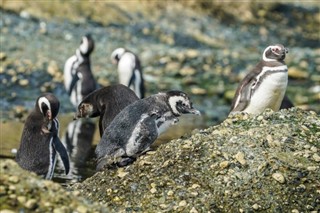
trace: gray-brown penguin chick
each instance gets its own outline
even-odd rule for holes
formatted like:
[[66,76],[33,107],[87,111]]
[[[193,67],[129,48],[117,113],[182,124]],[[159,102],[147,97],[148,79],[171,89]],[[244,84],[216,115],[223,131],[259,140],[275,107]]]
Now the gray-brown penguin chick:
[[133,91],[127,87],[121,84],[116,84],[118,85],[113,85],[101,88],[96,90],[85,97],[81,102],[78,107],[78,109],[75,115],[75,119],[79,118],[83,118],[96,117],[100,116],[99,123],[99,128],[100,136],[102,136],[104,131],[118,113],[127,106],[132,103],[139,99]]
[[253,114],[257,114],[262,112],[266,109],[269,108],[275,111],[278,111],[280,107],[286,91],[288,79],[288,68],[284,61],[285,58],[288,51],[284,46],[280,44],[276,44],[267,47],[264,51],[262,56],[262,60],[257,64],[251,72],[247,74],[245,78],[241,81],[239,85],[232,103],[231,109],[231,113],[236,112],[241,112],[241,111]]
[[51,179],[53,174],[56,162],[56,151],[60,156],[62,161],[67,175],[69,171],[69,158],[65,148],[58,137],[59,127],[59,123],[56,117],[59,111],[60,104],[58,99],[52,93],[47,93],[42,95],[37,99],[34,110],[29,115],[25,123],[21,139],[21,143],[17,152],[16,161],[23,168],[43,176],[47,179]]
[[106,129],[96,149],[97,162],[97,170],[100,170],[107,165],[116,164],[119,166],[124,166],[131,163],[140,155],[147,151],[160,134],[164,132],[170,126],[178,122],[178,117],[183,114],[188,114],[188,113],[200,115],[199,111],[192,107],[192,103],[187,95],[180,91],[170,91],[165,93],[159,93],[134,102],[121,111],[114,119]]

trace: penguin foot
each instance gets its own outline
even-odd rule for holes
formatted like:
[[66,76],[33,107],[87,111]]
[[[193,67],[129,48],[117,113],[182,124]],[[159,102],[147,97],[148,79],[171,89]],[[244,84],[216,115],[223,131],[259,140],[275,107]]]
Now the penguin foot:
[[136,159],[137,158],[129,157],[123,157],[120,161],[116,163],[117,166],[122,167],[126,166],[133,163]]

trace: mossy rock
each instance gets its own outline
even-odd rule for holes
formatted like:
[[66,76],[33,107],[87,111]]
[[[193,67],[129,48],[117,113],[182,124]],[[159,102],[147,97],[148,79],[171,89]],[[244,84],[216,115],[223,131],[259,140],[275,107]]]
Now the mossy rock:
[[83,182],[71,186],[71,190],[79,190],[81,195],[93,201],[98,201],[106,205],[114,211],[164,212],[251,212],[256,210],[272,212],[284,212],[299,211],[317,212],[320,208],[319,188],[320,184],[319,152],[320,148],[320,119],[316,113],[295,108],[274,112],[268,110],[261,115],[253,116],[245,114],[239,114],[231,116],[218,126],[214,126],[204,130],[197,130],[193,135],[172,141],[161,146],[155,151],[142,156],[133,164],[127,167],[114,170],[107,170],[97,173]]
[[79,191],[68,192],[60,184],[47,180],[42,179],[35,174],[21,169],[15,161],[8,159],[10,160],[0,160],[0,169],[1,173],[0,180],[0,206],[1,212],[53,212],[60,213],[68,212],[91,213],[109,212],[105,206],[92,203],[79,196]]

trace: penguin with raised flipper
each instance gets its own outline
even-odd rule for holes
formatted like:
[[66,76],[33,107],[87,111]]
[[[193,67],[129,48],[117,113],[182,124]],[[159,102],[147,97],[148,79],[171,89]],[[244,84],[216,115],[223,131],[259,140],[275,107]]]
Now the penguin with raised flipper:
[[76,107],[77,107],[84,97],[96,89],[96,82],[92,73],[91,68],[90,55],[94,49],[94,42],[90,34],[86,34],[88,35],[83,36],[79,47],[76,51],[76,54],[70,57],[66,62],[64,68],[64,84],[70,98],[71,103]]
[[144,80],[143,75],[141,64],[139,59],[137,55],[130,51],[124,48],[118,48],[113,51],[111,55],[111,59],[113,63],[117,64],[118,68],[119,82],[120,83],[126,86],[127,86],[134,91],[139,98],[144,98],[145,92]]
[[87,118],[96,117],[100,116],[99,123],[99,128],[100,136],[102,136],[104,131],[118,113],[127,106],[132,103],[139,99],[132,90],[125,86],[121,84],[116,84],[118,85],[113,85],[101,88],[93,92],[85,97],[81,102],[78,107],[78,109],[75,115],[75,119],[80,118]]
[[257,114],[262,112],[266,109],[269,108],[275,111],[278,111],[284,98],[287,86],[288,80],[288,68],[284,61],[285,58],[288,51],[284,46],[280,44],[270,45],[264,50],[262,59],[254,68],[251,72],[247,74],[245,78],[241,81],[236,91],[236,93],[232,103],[231,109],[231,113],[238,112],[245,112],[253,114]]
[[59,131],[59,123],[56,117],[59,111],[60,104],[58,99],[52,93],[47,93],[42,95],[37,99],[34,110],[28,116],[23,129],[20,146],[17,152],[16,159],[17,163],[24,169],[31,171],[43,176],[47,179],[51,179],[55,168],[56,160],[56,153],[58,153],[63,163],[66,175],[68,174],[70,165],[69,164],[69,157],[65,148],[58,137]]
[[98,162],[96,170],[100,170],[107,166],[115,164],[119,166],[124,166],[131,163],[140,155],[149,150],[150,147],[161,133],[165,131],[172,125],[179,121],[178,117],[188,113],[200,115],[199,111],[192,107],[192,103],[187,95],[180,91],[171,91],[164,93],[159,93],[134,102],[125,108],[117,115],[106,129],[99,143],[96,148],[96,154]]

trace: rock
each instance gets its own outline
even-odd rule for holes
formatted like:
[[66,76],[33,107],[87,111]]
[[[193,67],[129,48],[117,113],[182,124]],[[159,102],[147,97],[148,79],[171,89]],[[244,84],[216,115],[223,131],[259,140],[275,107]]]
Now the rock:
[[15,191],[7,190],[1,191],[1,199],[0,206],[1,212],[11,212],[4,209],[9,209],[16,213],[22,210],[29,212],[52,212],[55,208],[54,212],[58,213],[61,212],[70,212],[74,211],[91,213],[96,212],[110,212],[106,206],[94,204],[79,196],[75,196],[70,192],[66,191],[61,185],[48,180],[44,180],[34,174],[24,170],[13,160],[5,160],[1,159],[0,162],[1,175],[0,177],[1,187],[8,188],[15,188]]
[[297,69],[299,68],[294,67],[290,67],[288,70],[288,75],[290,78],[297,79],[307,79],[309,75],[308,72]]
[[285,183],[285,179],[283,175],[280,173],[275,173],[271,175],[273,176],[272,177],[277,181],[280,183]]
[[6,53],[2,52],[0,52],[0,61],[5,61],[7,57]]
[[[230,115],[222,124],[204,129],[195,133],[159,146],[152,157],[147,160],[152,163],[142,166],[139,162],[145,160],[145,157],[139,157],[135,163],[125,169],[131,174],[120,178],[105,174],[112,174],[112,171],[105,171],[72,186],[72,190],[81,191],[83,195],[94,201],[102,200],[119,211],[125,211],[125,206],[141,206],[141,211],[145,212],[164,211],[178,211],[189,212],[194,208],[200,212],[206,212],[215,209],[220,209],[224,212],[238,212],[241,208],[243,212],[258,211],[275,211],[280,208],[285,210],[289,206],[293,209],[304,209],[307,205],[311,206],[315,203],[308,198],[317,196],[318,192],[315,186],[320,178],[318,163],[310,156],[304,156],[306,151],[313,154],[311,150],[312,146],[320,147],[320,140],[310,140],[320,129],[319,125],[320,120],[318,114],[295,108],[275,112],[268,110],[258,116],[248,115]],[[139,186],[135,188],[135,195],[134,199],[127,196],[128,191],[132,190],[132,184],[139,182]],[[266,137],[271,141],[279,141],[279,146],[267,146]],[[100,190],[92,194],[92,187],[99,184]],[[306,135],[300,135],[304,130],[301,125],[306,125],[308,131]],[[114,192],[111,197],[107,192],[107,188],[112,188]],[[277,194],[277,203],[274,202],[274,194]],[[113,196],[118,196],[118,201],[114,202]],[[296,171],[301,171],[302,177],[296,178],[300,173]],[[238,199],[245,195],[246,199]],[[105,180],[102,184],[101,179]]]

